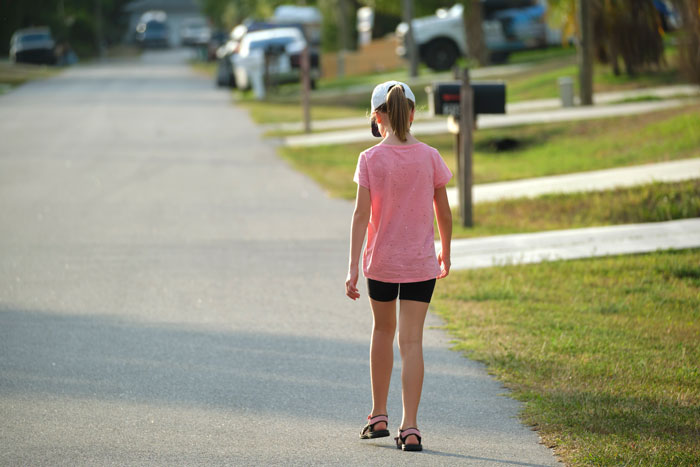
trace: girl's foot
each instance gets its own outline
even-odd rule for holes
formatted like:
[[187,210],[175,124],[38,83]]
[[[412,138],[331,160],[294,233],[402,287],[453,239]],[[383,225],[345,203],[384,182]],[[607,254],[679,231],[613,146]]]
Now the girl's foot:
[[368,423],[363,428],[360,434],[360,439],[372,439],[391,436],[387,428],[388,420],[387,415],[383,415],[368,416]]
[[399,428],[398,435],[395,439],[397,446],[397,448],[406,451],[422,451],[422,438],[418,429],[411,427],[412,428],[403,429]]

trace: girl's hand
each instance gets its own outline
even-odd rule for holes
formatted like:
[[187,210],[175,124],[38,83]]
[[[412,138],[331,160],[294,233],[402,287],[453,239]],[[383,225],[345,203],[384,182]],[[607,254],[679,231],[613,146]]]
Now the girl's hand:
[[442,250],[438,255],[438,261],[441,268],[441,272],[437,279],[441,279],[445,277],[449,274],[451,263],[449,255],[443,256]]
[[349,269],[345,284],[346,294],[350,299],[355,300],[360,297],[359,292],[357,288],[358,275],[359,275],[358,267],[351,267]]

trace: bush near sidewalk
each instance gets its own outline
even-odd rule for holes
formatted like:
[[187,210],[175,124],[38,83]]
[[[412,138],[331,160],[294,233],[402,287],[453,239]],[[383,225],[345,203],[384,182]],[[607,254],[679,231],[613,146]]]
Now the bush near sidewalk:
[[447,322],[447,328],[455,338],[455,349],[486,364],[490,372],[513,391],[512,395],[525,403],[521,416],[568,465],[700,465],[700,250],[692,250],[513,266],[454,272],[437,284],[433,307]]

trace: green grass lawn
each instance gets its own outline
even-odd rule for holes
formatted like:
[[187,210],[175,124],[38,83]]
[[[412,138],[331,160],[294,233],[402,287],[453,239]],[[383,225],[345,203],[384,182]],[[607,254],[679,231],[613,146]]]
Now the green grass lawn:
[[[312,93],[312,119],[340,118],[350,116],[362,116],[370,109],[368,104],[371,86],[377,83],[391,79],[403,80],[412,84],[417,101],[417,109],[427,110],[427,97],[423,87],[436,80],[452,80],[451,72],[435,73],[421,66],[419,77],[410,79],[406,68],[383,73],[319,80],[318,90]],[[531,64],[531,68],[501,77],[507,86],[507,102],[559,97],[558,78],[566,76],[574,78],[576,90],[578,86],[578,73],[574,49],[553,48],[540,51],[532,51],[513,54],[509,62],[513,64]],[[676,66],[676,50],[669,47],[667,55],[668,66],[659,70],[643,72],[633,77],[625,75],[615,76],[607,65],[596,65],[594,71],[594,91],[601,92],[674,84],[682,82]],[[300,106],[299,84],[289,84],[276,88],[261,105],[254,100],[250,92],[237,92],[237,104],[246,107],[252,107],[251,116],[257,123],[272,123],[302,120],[301,109],[290,112],[289,107]],[[353,89],[359,86],[366,89]]]
[[[242,99],[238,98],[235,104],[248,110],[250,116],[256,123],[268,123],[266,124],[289,122],[300,122],[303,118],[303,110],[299,102],[278,102],[271,100],[258,101],[253,99]],[[311,116],[312,120],[321,120],[351,117],[355,117],[364,115],[360,109],[341,105],[314,105],[311,110]],[[287,135],[291,132],[275,132],[267,136],[283,135]]]
[[[474,184],[576,172],[695,157],[700,157],[700,105],[696,104],[683,108],[629,117],[475,131]],[[359,153],[369,146],[365,143],[312,147],[280,147],[278,151],[298,169],[308,174],[323,186],[331,195],[350,199],[354,197],[356,187],[352,179]],[[452,135],[439,135],[420,138],[438,149],[454,173],[456,165]],[[494,148],[497,141],[506,137],[516,140],[519,146],[512,150],[499,152]]]
[[193,59],[189,63],[192,68],[199,73],[205,75],[213,80],[216,76],[217,64],[215,61],[211,62]]
[[18,86],[30,80],[43,79],[56,75],[61,71],[61,68],[43,65],[17,64],[6,62],[0,62],[0,94],[7,91],[13,87]]
[[490,372],[513,391],[513,396],[525,403],[521,416],[568,465],[700,465],[700,250],[681,251],[502,267],[470,271],[453,272],[437,285],[433,307],[447,322],[447,328],[455,338],[455,349],[486,364]]
[[677,219],[700,217],[700,179],[674,183],[657,183],[622,189],[585,193],[546,195],[531,199],[524,198],[476,204],[473,209],[474,226],[470,228],[461,227],[458,209],[453,209],[453,238],[474,237],[609,225],[665,221]]
[[[558,84],[558,77],[571,77],[574,81],[575,95],[578,95],[579,89],[578,69],[574,57],[567,57],[545,62],[531,70],[525,71],[516,75],[505,77],[508,102],[513,102],[536,99],[556,98],[560,96]],[[683,82],[676,66],[672,64],[660,70],[644,72],[632,77],[622,74],[616,77],[607,65],[596,64],[594,68],[594,93],[607,92],[679,84]]]

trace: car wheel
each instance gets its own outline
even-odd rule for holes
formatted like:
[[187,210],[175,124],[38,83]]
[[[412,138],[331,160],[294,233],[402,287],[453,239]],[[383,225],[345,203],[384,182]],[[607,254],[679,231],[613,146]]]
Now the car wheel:
[[454,42],[446,39],[437,39],[427,44],[424,48],[424,52],[423,57],[426,64],[432,69],[436,71],[441,71],[448,70],[453,66],[457,59],[458,55],[458,50]]

